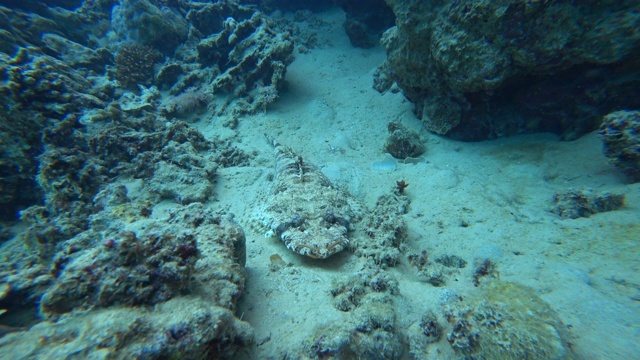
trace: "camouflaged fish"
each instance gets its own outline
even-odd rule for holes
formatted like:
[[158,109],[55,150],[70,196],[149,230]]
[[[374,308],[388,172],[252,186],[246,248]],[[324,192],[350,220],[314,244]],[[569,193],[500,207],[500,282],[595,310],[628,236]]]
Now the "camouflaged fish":
[[345,249],[349,244],[348,234],[353,222],[361,219],[363,206],[349,194],[335,187],[331,182],[319,169],[305,161],[302,157],[273,139],[266,137],[274,147],[276,155],[276,171],[273,184],[273,189],[263,210],[263,224],[269,227],[271,234],[279,237],[289,249],[299,254],[313,258],[326,258]]

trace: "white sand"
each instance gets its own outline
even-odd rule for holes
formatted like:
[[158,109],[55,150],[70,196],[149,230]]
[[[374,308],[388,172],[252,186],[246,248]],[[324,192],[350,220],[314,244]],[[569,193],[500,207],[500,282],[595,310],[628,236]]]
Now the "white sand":
[[[330,291],[332,279],[359,271],[362,261],[346,251],[322,262],[303,258],[287,250],[281,242],[266,238],[252,220],[261,193],[269,190],[268,174],[273,173],[273,151],[262,136],[266,132],[300,153],[309,162],[317,165],[336,183],[344,186],[371,209],[379,196],[390,192],[398,179],[410,183],[406,191],[412,202],[406,218],[409,231],[408,247],[416,251],[427,249],[431,256],[458,255],[471,263],[439,289],[421,280],[405,260],[390,271],[399,279],[401,293],[396,301],[400,331],[415,322],[426,309],[437,308],[444,293],[470,294],[476,290],[471,282],[474,259],[488,257],[496,261],[501,279],[533,287],[559,314],[576,338],[574,349],[584,359],[640,359],[640,198],[640,184],[628,185],[622,175],[607,163],[595,132],[572,142],[560,142],[556,136],[547,134],[529,135],[476,143],[461,143],[426,133],[401,93],[380,95],[372,88],[373,72],[386,56],[381,48],[366,50],[352,48],[341,27],[343,13],[335,11],[321,15],[333,24],[333,32],[323,34],[331,44],[298,56],[287,72],[288,88],[266,113],[242,118],[235,132],[221,127],[222,120],[203,120],[195,124],[209,137],[231,137],[242,149],[258,152],[257,166],[220,169],[216,191],[219,201],[211,205],[232,212],[246,231],[248,280],[245,294],[239,303],[239,314],[255,327],[257,346],[239,356],[250,358],[266,358],[299,346],[312,336],[313,328],[347,316],[332,306]],[[551,212],[553,193],[573,187],[620,191],[627,195],[625,209],[575,220],[563,220]],[[371,163],[384,157],[383,149],[389,121],[396,121],[423,134],[428,147],[423,164],[400,164],[395,172],[371,171]],[[269,271],[269,257],[275,253],[293,265],[277,272]]]

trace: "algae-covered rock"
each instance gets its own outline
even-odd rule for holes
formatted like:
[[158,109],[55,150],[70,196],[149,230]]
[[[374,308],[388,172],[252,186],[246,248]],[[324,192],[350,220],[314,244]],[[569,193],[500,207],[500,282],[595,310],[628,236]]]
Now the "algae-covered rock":
[[164,6],[161,8],[157,7],[148,0],[123,0],[113,8],[111,20],[111,26],[121,40],[135,41],[158,50],[163,53],[169,55],[175,51],[176,47],[187,39],[188,31],[188,26],[187,22],[181,14],[174,8]]
[[447,340],[456,352],[467,357],[487,359],[573,359],[574,355],[570,347],[571,339],[565,327],[554,310],[550,306],[537,296],[533,289],[513,283],[496,281],[489,284],[477,295],[472,298],[465,299],[464,306],[449,309],[445,315],[453,325],[447,329]]
[[603,152],[617,168],[618,168],[628,177],[631,182],[640,182],[640,111],[616,111],[605,116],[600,127],[598,135],[603,142]]
[[425,147],[417,133],[408,129],[401,124],[396,122],[390,122],[388,126],[389,135],[383,148],[394,157],[403,160],[412,157],[418,157],[424,153]]
[[[382,40],[388,56],[379,74],[392,78],[415,105],[415,111],[430,131],[468,140],[474,140],[523,132],[548,131],[559,133],[569,140],[597,128],[599,117],[617,107],[635,105],[639,100],[624,94],[632,88],[636,93],[640,83],[629,75],[639,70],[633,55],[640,46],[640,34],[634,30],[640,17],[640,4],[636,1],[572,2],[504,0],[466,2],[454,1],[387,0],[396,15],[396,26],[386,32]],[[390,81],[380,81],[377,85],[386,84],[388,90]],[[610,64],[625,64],[614,70]],[[607,97],[603,93],[616,94]]]
[[0,346],[5,356],[10,356],[15,359],[53,359],[78,357],[90,359],[229,359],[241,348],[250,344],[253,340],[253,330],[249,324],[237,319],[231,311],[201,298],[187,297],[174,299],[156,306],[152,310],[142,307],[117,307],[70,314],[56,322],[45,321],[34,326],[25,332],[17,332],[0,338]]

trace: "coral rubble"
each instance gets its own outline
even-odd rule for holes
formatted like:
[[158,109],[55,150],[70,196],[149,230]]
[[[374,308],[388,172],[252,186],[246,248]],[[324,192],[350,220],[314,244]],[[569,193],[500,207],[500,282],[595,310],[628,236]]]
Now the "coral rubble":
[[566,191],[554,194],[554,202],[557,204],[553,211],[561,217],[566,218],[575,219],[581,217],[588,217],[597,213],[617,210],[623,207],[625,198],[624,194],[608,193],[598,193],[592,190],[582,189],[583,190],[570,189]]
[[373,211],[366,215],[362,222],[363,226],[363,233],[353,239],[352,246],[355,255],[360,257],[373,259],[375,263],[381,266],[395,266],[400,260],[403,243],[406,239],[407,235],[406,223],[402,215],[407,213],[410,202],[409,198],[405,195],[401,194],[393,194],[380,196]]
[[394,308],[394,301],[391,295],[398,293],[397,282],[387,274],[381,273],[373,267],[368,267],[351,277],[342,279],[336,282],[332,293],[336,298],[336,305],[339,310],[348,312],[348,320],[338,323],[333,323],[317,328],[309,341],[302,346],[306,355],[315,358],[357,358],[380,359],[400,359],[404,351],[401,337],[396,324],[396,314]]

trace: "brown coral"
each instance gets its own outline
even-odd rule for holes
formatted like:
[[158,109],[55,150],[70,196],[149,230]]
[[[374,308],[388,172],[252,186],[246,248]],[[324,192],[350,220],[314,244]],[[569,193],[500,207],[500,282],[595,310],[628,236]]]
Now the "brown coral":
[[122,46],[115,56],[115,67],[113,77],[119,82],[122,87],[129,88],[137,88],[138,85],[148,86],[152,85],[154,78],[154,65],[162,60],[162,56],[158,51],[147,46],[135,43],[130,43]]

